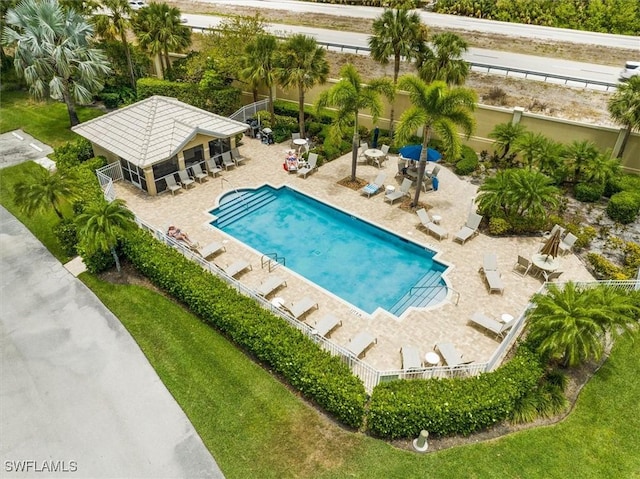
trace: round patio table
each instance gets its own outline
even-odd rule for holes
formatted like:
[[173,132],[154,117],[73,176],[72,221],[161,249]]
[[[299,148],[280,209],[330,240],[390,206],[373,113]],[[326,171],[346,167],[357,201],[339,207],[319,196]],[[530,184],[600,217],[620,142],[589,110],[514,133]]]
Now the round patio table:
[[425,356],[425,360],[426,366],[431,367],[435,366],[440,363],[440,358],[438,354],[434,352],[427,352]]
[[378,149],[372,148],[365,150],[364,155],[368,160],[373,161],[381,158],[384,157],[384,152]]
[[535,266],[540,269],[548,272],[552,272],[558,269],[559,265],[559,261],[555,258],[549,255],[543,254],[533,254],[532,261]]

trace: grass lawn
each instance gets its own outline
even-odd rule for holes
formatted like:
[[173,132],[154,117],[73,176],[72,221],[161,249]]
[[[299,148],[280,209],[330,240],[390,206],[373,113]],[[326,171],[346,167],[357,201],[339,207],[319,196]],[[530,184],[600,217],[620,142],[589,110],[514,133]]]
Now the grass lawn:
[[[8,91],[2,93],[0,108],[3,112],[0,116],[0,134],[20,128],[42,142],[47,144],[54,148],[67,142],[81,138],[77,134],[71,131],[68,112],[65,104],[51,100],[43,101],[32,100],[26,91]],[[94,108],[77,106],[77,112],[81,123],[104,114],[101,110]]]
[[299,398],[215,331],[173,302],[140,286],[109,284],[85,273],[81,278],[119,318],[138,343],[164,383],[184,410],[228,479],[252,477],[342,478],[346,477],[387,478],[564,478],[568,477],[597,478],[640,477],[640,455],[637,448],[640,435],[640,383],[636,378],[640,366],[640,342],[620,341],[611,357],[584,389],[572,414],[560,424],[521,432],[493,441],[422,455],[394,448],[386,443],[336,426]]

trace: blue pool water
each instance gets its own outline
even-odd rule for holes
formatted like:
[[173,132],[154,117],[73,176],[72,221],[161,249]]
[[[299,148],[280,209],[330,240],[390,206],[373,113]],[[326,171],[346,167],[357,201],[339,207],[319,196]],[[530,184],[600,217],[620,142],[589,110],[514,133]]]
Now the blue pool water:
[[211,224],[263,254],[275,253],[286,258],[287,267],[367,313],[372,313],[379,307],[399,316],[410,306],[422,307],[442,301],[446,295],[446,286],[441,276],[447,266],[433,260],[434,252],[287,187],[277,188],[264,186],[256,190],[240,190],[223,195],[219,207],[209,212],[216,218]]

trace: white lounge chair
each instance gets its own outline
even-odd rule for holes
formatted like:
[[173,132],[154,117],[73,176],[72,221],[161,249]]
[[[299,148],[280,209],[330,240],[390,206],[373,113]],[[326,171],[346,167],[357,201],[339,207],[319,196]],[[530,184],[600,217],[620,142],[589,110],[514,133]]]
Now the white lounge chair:
[[231,151],[231,155],[234,162],[236,166],[239,166],[242,162],[246,160],[246,158],[241,155],[238,149],[239,148],[233,148]]
[[384,186],[383,184],[386,178],[386,172],[380,172],[377,176],[373,183],[368,184],[360,190],[362,194],[366,194],[368,198],[372,195],[378,192],[380,188]]
[[402,359],[402,370],[419,369],[422,367],[422,363],[418,349],[413,346],[407,345],[403,345],[400,350]]
[[497,257],[495,253],[487,253],[483,255],[483,265],[481,266],[479,271],[497,271],[498,269],[497,261]]
[[272,276],[268,278],[268,279],[258,286],[256,290],[258,294],[264,297],[268,296],[270,294],[282,286],[287,286],[285,279],[279,276]]
[[477,312],[472,315],[471,322],[484,328],[496,334],[497,338],[503,337],[510,328],[515,324],[516,318],[514,318],[509,321],[504,323],[488,317],[482,313]]
[[294,318],[298,319],[306,313],[313,308],[318,309],[318,303],[309,297],[305,296],[294,303],[289,307],[282,307],[289,312]]
[[301,168],[297,171],[298,176],[302,176],[305,178],[310,173],[317,169],[317,165],[318,155],[315,153],[309,153],[307,163],[307,165]]
[[229,151],[221,153],[222,163],[223,167],[224,166],[225,170],[227,170],[231,167],[237,166],[236,165],[236,164],[233,160]]
[[500,273],[496,270],[484,270],[480,272],[484,275],[485,280],[486,280],[489,291],[489,293],[498,292],[503,295],[504,289],[504,284],[501,278]]
[[176,182],[175,178],[172,174],[165,177],[166,185],[167,183],[167,188],[171,191],[172,195],[174,195],[176,190],[177,191],[178,191],[182,189],[182,185],[181,184]]
[[399,190],[395,190],[391,192],[387,192],[385,195],[384,200],[390,202],[390,204],[393,204],[395,200],[400,199],[408,195],[409,195],[409,191],[412,184],[412,180],[405,178],[400,186]]
[[208,172],[211,176],[216,177],[222,170],[217,164],[215,160],[215,158],[209,158],[211,159],[207,160]]
[[453,344],[448,342],[442,343],[436,343],[434,348],[440,355],[448,366],[453,367],[466,363],[462,360],[462,355],[458,352]]
[[331,314],[328,314],[315,323],[314,328],[315,333],[320,336],[325,337],[329,334],[336,328],[342,325],[342,321],[337,318]]
[[216,242],[211,242],[198,250],[201,256],[205,259],[215,254],[220,251],[226,251],[226,247],[222,243]]
[[246,269],[252,270],[252,267],[250,263],[244,260],[238,260],[227,267],[223,269],[228,276],[234,277],[238,274]]
[[359,357],[365,354],[366,350],[375,343],[377,343],[376,337],[371,333],[367,331],[360,332],[354,337],[350,339],[346,347],[347,350],[352,353],[355,357]]
[[439,240],[448,237],[448,232],[438,225],[433,222],[424,208],[416,211],[422,225],[428,233],[438,237]]
[[191,166],[194,178],[199,182],[202,183],[203,179],[205,179],[209,176],[205,173],[204,173],[199,163],[196,163]]
[[563,255],[569,252],[573,247],[573,246],[577,240],[577,237],[571,233],[566,233],[568,234],[564,237],[559,245],[559,252]]
[[191,185],[195,186],[195,183],[192,177],[190,177],[188,173],[185,168],[185,170],[182,170],[178,171],[182,186],[186,189]]
[[472,211],[470,212],[466,223],[456,235],[454,239],[461,242],[463,244],[468,240],[474,237],[478,234],[478,228],[483,217]]

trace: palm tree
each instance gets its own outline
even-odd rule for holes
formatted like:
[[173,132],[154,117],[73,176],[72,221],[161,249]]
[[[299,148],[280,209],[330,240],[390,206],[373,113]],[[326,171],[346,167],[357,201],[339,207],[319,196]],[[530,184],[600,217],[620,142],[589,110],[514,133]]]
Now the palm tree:
[[[420,17],[417,12],[410,12],[406,9],[399,8],[395,10],[387,9],[373,22],[372,29],[373,34],[368,41],[372,58],[383,65],[387,65],[390,58],[393,58],[393,83],[395,88],[397,83],[402,57],[406,61],[410,61],[415,58],[424,47],[426,40],[426,28],[421,22]],[[391,136],[393,136],[394,112],[394,105],[392,102],[390,112],[389,121]]]
[[506,122],[506,123],[497,124],[488,136],[490,138],[495,140],[495,145],[502,150],[500,159],[504,159],[509,154],[511,147],[516,140],[521,137],[525,130],[525,127],[519,123]]
[[437,80],[443,81],[450,85],[462,85],[465,81],[470,71],[470,67],[468,63],[462,59],[462,55],[468,50],[468,45],[466,41],[454,33],[447,32],[433,35],[431,48],[427,47],[418,57],[417,64],[419,75],[425,82],[430,83]]
[[153,54],[160,56],[160,62],[163,75],[172,69],[169,57],[169,51],[179,52],[187,48],[191,43],[191,29],[181,23],[181,14],[179,8],[171,7],[165,3],[153,3],[138,11],[133,20],[132,25],[141,47]]
[[63,9],[68,10],[73,10],[78,13],[84,16],[89,16],[93,14],[100,6],[99,2],[92,0],[59,0],[58,2]]
[[321,94],[317,102],[317,110],[319,111],[328,106],[333,106],[337,108],[337,114],[330,131],[330,138],[335,142],[340,142],[348,128],[353,127],[352,148],[352,165],[351,180],[356,181],[356,172],[359,141],[359,126],[358,117],[360,110],[369,110],[374,124],[383,110],[380,94],[384,94],[388,98],[393,98],[394,84],[389,79],[379,79],[371,81],[368,85],[363,85],[359,74],[353,65],[347,64],[341,68],[341,79],[332,87]]
[[301,34],[295,34],[286,41],[278,52],[277,59],[276,77],[281,85],[285,88],[294,87],[298,88],[299,108],[299,125],[301,137],[306,137],[304,115],[305,92],[317,84],[324,84],[328,78],[329,70],[329,65],[325,57],[325,51],[319,46],[314,38]]
[[[241,77],[256,87],[261,84],[268,88],[269,104],[269,111],[271,119],[271,124],[275,125],[275,116],[273,104],[273,93],[272,89],[275,82],[275,67],[274,63],[277,44],[276,36],[264,34],[259,36],[245,47],[245,55],[242,62],[243,68],[240,72]],[[257,101],[256,94],[253,101]]]
[[521,154],[525,165],[530,169],[532,169],[535,163],[540,156],[540,153],[546,140],[546,137],[540,133],[535,133],[527,131],[517,138],[513,146],[517,153]]
[[136,228],[134,220],[134,215],[130,210],[126,208],[124,200],[120,199],[116,199],[110,202],[103,199],[91,205],[81,214],[77,218],[77,222],[79,226],[78,233],[87,246],[90,251],[97,251],[110,252],[114,259],[118,273],[120,271],[120,264],[116,249],[118,241],[123,234]]
[[37,168],[31,176],[24,181],[17,183],[14,188],[14,201],[19,208],[24,212],[29,215],[39,212],[44,212],[52,208],[60,220],[63,216],[62,208],[63,204],[70,202],[78,198],[76,190],[76,178],[73,174],[59,172],[55,174],[51,174],[47,169],[41,168]]
[[619,84],[616,91],[609,101],[608,106],[609,113],[614,121],[623,126],[626,130],[624,136],[623,141],[617,156],[621,158],[627,143],[629,137],[632,131],[640,131],[640,76],[636,75],[628,80]]
[[38,99],[47,95],[66,104],[72,126],[80,124],[75,107],[75,103],[91,103],[94,94],[103,89],[103,80],[111,71],[105,56],[100,50],[90,48],[93,29],[81,15],[72,10],[63,10],[55,0],[24,0],[14,8],[8,11],[2,39],[4,45],[15,45],[15,54],[14,65],[18,75],[25,78],[31,94]]
[[564,150],[564,145],[545,137],[544,140],[540,142],[535,160],[535,164],[539,170],[549,176],[557,179],[565,173],[561,167],[562,165],[562,158]]
[[600,157],[600,152],[593,141],[583,140],[584,141],[574,140],[571,144],[566,147],[563,155],[566,162],[566,167],[573,183],[578,183],[582,178],[582,177],[586,167]]
[[[424,128],[423,140],[418,173],[417,184],[421,185],[423,181],[429,142],[435,130],[443,144],[444,152],[450,159],[454,160],[459,157],[461,150],[461,141],[458,135],[457,127],[461,128],[467,137],[471,135],[475,126],[475,121],[472,113],[475,108],[476,95],[472,90],[459,87],[450,88],[445,82],[437,81],[429,85],[415,75],[405,75],[398,81],[398,88],[407,91],[412,105],[401,116],[397,130],[397,138],[400,143],[406,142],[415,132],[419,128]],[[418,204],[421,188],[417,188],[412,207]]]
[[[15,7],[17,0],[5,0],[0,3],[0,35],[4,29],[6,24],[5,20],[5,16],[8,10]],[[7,54],[5,53],[4,48],[0,46],[0,68],[4,68],[5,63],[7,58]]]
[[127,32],[131,26],[130,19],[133,12],[127,0],[102,0],[102,6],[105,13],[92,16],[96,34],[107,40],[119,39],[123,46],[129,70],[131,85],[132,89],[136,90],[136,81],[129,43],[127,40]]
[[551,284],[546,293],[537,293],[531,300],[536,305],[527,312],[529,331],[528,339],[537,346],[538,351],[552,360],[560,361],[566,366],[577,366],[590,359],[600,359],[604,350],[604,342],[607,334],[616,336],[626,331],[638,334],[637,321],[640,310],[628,293],[605,286],[589,289],[581,288],[571,281],[562,286]]

